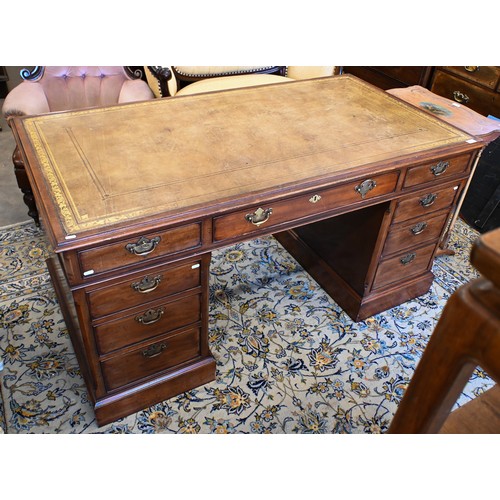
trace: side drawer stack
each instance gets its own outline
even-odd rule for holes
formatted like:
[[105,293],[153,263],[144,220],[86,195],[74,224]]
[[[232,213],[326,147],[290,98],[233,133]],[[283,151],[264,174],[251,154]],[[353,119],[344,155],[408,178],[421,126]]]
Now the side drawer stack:
[[394,286],[430,271],[435,251],[448,221],[451,208],[455,203],[460,190],[460,180],[454,183],[449,181],[467,171],[470,166],[470,155],[465,155],[449,159],[437,161],[409,168],[403,183],[403,190],[419,190],[396,201],[393,215],[371,289],[376,291],[385,287]]
[[130,275],[87,287],[82,291],[88,311],[99,364],[106,390],[111,391],[179,365],[201,355],[202,275],[202,260],[191,259],[180,263],[153,267]]

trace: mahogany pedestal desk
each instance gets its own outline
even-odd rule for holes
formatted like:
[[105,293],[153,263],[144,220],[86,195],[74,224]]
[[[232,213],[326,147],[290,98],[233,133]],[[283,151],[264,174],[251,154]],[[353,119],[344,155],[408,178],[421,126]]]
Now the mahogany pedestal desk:
[[100,426],[215,379],[215,363],[208,345],[208,282],[211,250],[272,233],[354,320],[360,320],[427,292],[432,282],[431,265],[443,230],[483,145],[464,132],[352,76],[344,75],[100,108],[14,119],[12,128],[26,166],[43,225],[55,253],[48,266]]

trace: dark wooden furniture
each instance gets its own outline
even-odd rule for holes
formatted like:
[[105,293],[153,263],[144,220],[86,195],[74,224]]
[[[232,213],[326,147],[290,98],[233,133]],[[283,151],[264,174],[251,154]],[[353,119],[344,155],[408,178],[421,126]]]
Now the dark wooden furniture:
[[[500,66],[443,66],[436,68],[430,87],[432,92],[446,97],[486,116],[491,115],[500,119]],[[482,233],[500,226],[500,177],[498,173],[500,169],[499,148],[498,143],[490,145],[480,162],[464,201],[461,216]]]
[[485,116],[492,115],[500,119],[500,66],[494,66],[358,66],[346,66],[341,69],[345,73],[354,75],[384,90],[407,87],[417,85],[427,88],[436,94],[447,98],[464,105]]
[[344,66],[342,72],[356,76],[376,86],[385,90],[416,85],[427,87],[432,76],[433,67],[428,66]]
[[[6,67],[2,66],[0,66],[0,99],[4,99],[8,92],[7,87],[7,83],[6,83],[9,79],[6,69]],[[2,131],[2,127],[0,123],[0,131]]]
[[[493,214],[500,200],[500,174],[496,174],[498,178],[495,183],[495,174],[498,170],[494,158],[491,153],[495,150],[495,144],[500,134],[500,121],[488,118],[465,106],[447,98],[438,95],[420,86],[410,86],[412,87],[390,89],[388,92],[425,111],[432,114],[481,140],[487,146],[469,180],[470,184],[464,190],[461,198],[456,207],[454,216],[451,220],[447,230],[443,236],[440,246],[443,251],[450,253],[446,247],[453,225],[454,220],[458,217],[460,210],[465,206],[466,212],[470,212],[471,201],[479,196],[487,200],[481,214],[473,221],[482,225],[474,224],[478,230],[490,220],[492,224],[494,220]],[[493,159],[491,172],[486,185],[481,185],[484,181],[483,170],[488,168]],[[490,147],[493,140],[493,149]],[[471,219],[464,217],[467,221]]]
[[486,116],[493,115],[500,119],[500,66],[440,66],[435,69],[431,83],[429,87],[431,91],[439,95],[446,97],[466,106]]
[[[5,66],[0,66],[0,98],[4,98],[7,94],[8,90],[7,89],[7,83],[6,83],[9,79],[6,68]],[[1,126],[0,129],[1,131]]]
[[[493,379],[500,382],[500,228],[483,235],[474,245],[471,255],[471,262],[483,276],[458,289],[449,299],[407,389],[390,426],[390,433],[435,433],[443,429],[456,433],[462,420],[469,427],[472,421],[480,431],[500,433],[500,413],[498,389],[494,388],[457,411],[456,415],[451,415],[451,422],[443,428],[451,409],[477,366],[481,366]],[[480,415],[488,419],[484,423],[479,419]]]
[[274,234],[356,321],[427,292],[432,282],[431,265],[443,230],[483,145],[461,131],[356,78],[344,76],[297,81],[86,110],[13,119],[12,127],[40,208],[42,222],[55,252],[50,268],[100,425],[205,383],[215,378],[215,364],[208,347],[208,275],[211,250],[267,234]]
[[500,137],[486,147],[477,166],[476,171],[472,179],[460,212],[462,218],[470,225],[478,231],[482,233],[487,232],[496,228],[500,227]]

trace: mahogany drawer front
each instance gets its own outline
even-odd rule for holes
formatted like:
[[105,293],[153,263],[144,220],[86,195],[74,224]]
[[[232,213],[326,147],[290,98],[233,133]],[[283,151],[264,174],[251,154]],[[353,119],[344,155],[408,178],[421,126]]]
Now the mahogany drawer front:
[[[323,213],[340,207],[394,192],[400,172],[391,172],[386,174],[378,175],[372,177],[350,182],[345,184],[294,198],[253,207],[223,216],[214,218],[214,241],[220,241],[251,234],[258,231],[262,228],[268,228],[317,214]],[[266,220],[258,225],[248,219],[249,217],[260,218]],[[357,189],[363,191],[367,190],[363,197]],[[372,185],[372,189],[368,190]]]
[[426,216],[431,213],[447,208],[451,206],[458,192],[458,186],[451,186],[444,189],[426,191],[419,194],[401,199],[398,203],[394,214],[393,223],[401,222],[411,218]]
[[422,78],[426,71],[426,67],[412,66],[387,66],[385,67],[375,67],[373,68],[399,81],[408,85],[413,85],[420,84]]
[[91,315],[93,319],[149,302],[186,290],[197,287],[201,285],[201,262],[190,262],[177,266],[168,265],[131,275],[127,280],[115,281],[109,285],[90,290],[86,293]]
[[101,354],[107,353],[151,338],[193,323],[200,320],[201,314],[201,295],[197,294],[164,303],[160,302],[128,315],[123,316],[118,319],[94,326],[95,337],[98,349]]
[[500,67],[492,66],[464,66],[454,67],[456,66],[449,67],[445,66],[444,69],[457,75],[459,75],[492,89],[496,89],[498,81],[500,77]]
[[201,245],[201,224],[195,223],[137,237],[79,252],[80,265],[83,276],[92,276],[104,272],[143,262],[185,250],[195,248]]
[[201,353],[199,328],[194,328],[189,330],[166,337],[163,337],[124,354],[111,357],[101,362],[101,367],[105,383],[109,391],[173,367],[196,357]]
[[500,94],[494,91],[465,80],[443,72],[437,71],[431,90],[432,92],[464,105],[483,115],[489,115],[500,116]]
[[437,182],[457,174],[464,173],[467,169],[470,162],[470,154],[456,157],[440,160],[410,168],[409,168],[404,181],[404,186],[405,188],[429,182]]
[[425,217],[418,219],[413,219],[407,223],[392,226],[386,240],[383,252],[384,256],[399,252],[409,248],[413,248],[426,242],[437,240],[443,229],[450,211],[446,211],[437,216],[429,217]]
[[343,69],[344,73],[352,74],[378,87],[386,90],[398,87],[402,87],[412,85],[419,85],[426,86],[428,77],[429,67],[405,66],[386,66],[382,67],[378,66],[371,67],[367,66],[360,66],[354,67],[348,66]]
[[382,261],[379,265],[373,283],[373,289],[380,288],[407,279],[425,272],[430,266],[432,256],[436,245],[431,244],[414,250],[410,250],[391,258]]

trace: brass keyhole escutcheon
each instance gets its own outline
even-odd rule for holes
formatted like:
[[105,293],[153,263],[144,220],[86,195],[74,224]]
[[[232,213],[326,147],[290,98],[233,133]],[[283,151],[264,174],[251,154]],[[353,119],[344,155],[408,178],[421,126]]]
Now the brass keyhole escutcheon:
[[317,194],[313,196],[309,199],[309,203],[310,202],[314,204],[321,200],[321,196]]

